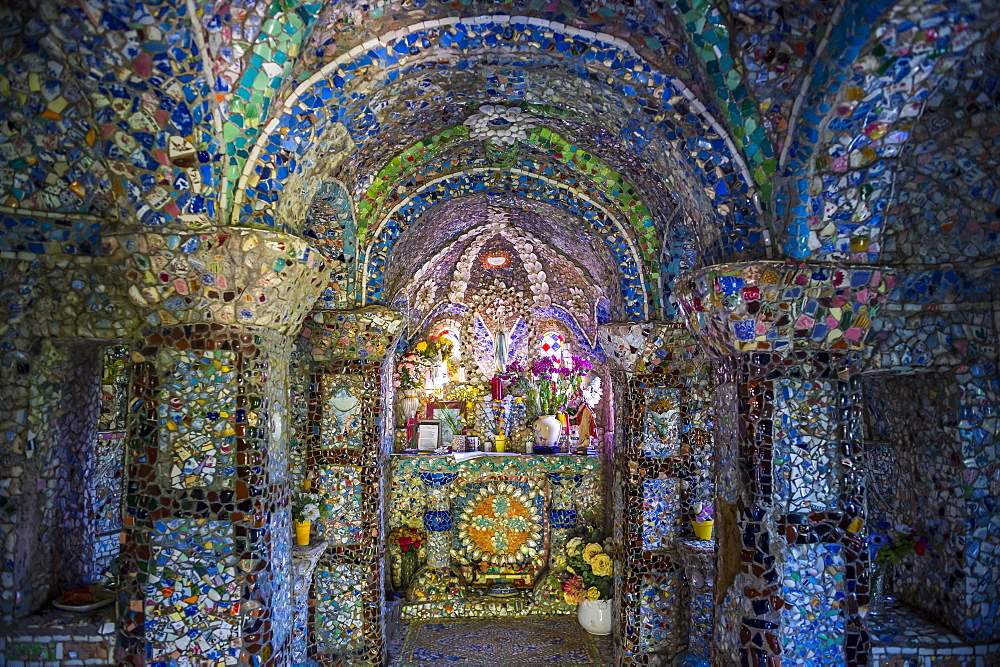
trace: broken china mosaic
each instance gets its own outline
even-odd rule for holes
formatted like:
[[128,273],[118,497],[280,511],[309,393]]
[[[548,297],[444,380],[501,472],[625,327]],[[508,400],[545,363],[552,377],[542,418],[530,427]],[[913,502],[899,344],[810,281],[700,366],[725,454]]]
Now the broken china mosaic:
[[[996,652],[997,388],[993,262],[997,242],[995,6],[990,3],[698,1],[630,8],[627,3],[509,2],[499,16],[491,3],[393,3],[55,3],[3,8],[0,129],[0,280],[3,398],[0,408],[0,565],[3,620],[30,613],[55,591],[53,581],[83,572],[100,577],[122,520],[121,659],[255,661],[287,656],[290,570],[288,495],[311,465],[312,480],[333,494],[332,519],[316,532],[332,543],[315,576],[313,620],[320,654],[376,662],[384,658],[381,600],[387,562],[381,521],[387,490],[379,360],[390,351],[402,317],[313,312],[301,342],[318,361],[349,357],[347,366],[298,368],[296,413],[287,408],[289,342],[311,307],[389,302],[393,271],[419,271],[425,247],[407,244],[407,230],[420,230],[435,250],[460,230],[442,200],[478,197],[476,225],[506,205],[518,223],[545,228],[558,253],[524,252],[552,275],[521,286],[580,343],[617,359],[615,447],[605,473],[623,545],[617,587],[622,660],[641,663],[678,646],[679,608],[715,621],[717,655],[755,661],[860,662],[895,641],[962,662],[971,643]],[[936,614],[952,632],[913,620],[905,628],[865,618],[873,495],[858,467],[873,437],[892,442],[897,483],[884,490],[892,513],[929,536],[932,548],[896,581],[899,597]],[[688,600],[673,545],[687,534],[687,508],[711,499],[716,480],[723,602]],[[65,341],[131,341],[128,417],[101,403],[100,359]],[[595,324],[680,314],[716,363],[714,376],[689,342],[647,343],[648,325],[595,342]],[[465,305],[444,301],[452,272],[407,303],[423,315]],[[764,262],[705,266],[769,256],[851,263],[798,266]],[[901,371],[928,368],[937,382],[905,375],[868,380],[862,370]],[[127,449],[122,517],[115,517],[113,483]],[[88,530],[101,532],[93,558],[71,548]],[[424,506],[417,521],[441,528],[448,522]],[[611,305],[599,316],[576,306],[603,298]],[[883,415],[873,433],[860,427],[864,412]],[[56,512],[99,504],[97,524],[80,512]],[[572,278],[573,267],[601,277],[589,285]],[[224,222],[302,234],[219,228]],[[578,246],[558,241],[580,231]]]

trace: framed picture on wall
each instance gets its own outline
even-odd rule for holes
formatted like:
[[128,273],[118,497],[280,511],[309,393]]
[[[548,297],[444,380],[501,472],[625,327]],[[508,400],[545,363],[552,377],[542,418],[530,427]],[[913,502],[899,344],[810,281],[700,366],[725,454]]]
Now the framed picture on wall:
[[427,409],[427,416],[432,419],[441,421],[442,430],[442,444],[446,446],[451,445],[456,428],[461,429],[460,424],[465,424],[465,417],[466,403],[463,401],[440,401],[438,402],[429,402]]
[[441,421],[436,419],[429,420],[421,420],[417,428],[416,435],[416,447],[419,452],[433,452],[441,446]]

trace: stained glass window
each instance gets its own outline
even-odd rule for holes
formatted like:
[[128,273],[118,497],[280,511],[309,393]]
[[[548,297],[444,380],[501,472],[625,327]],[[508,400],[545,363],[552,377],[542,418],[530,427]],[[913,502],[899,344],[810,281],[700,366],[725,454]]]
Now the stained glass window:
[[541,356],[545,356],[552,357],[556,359],[562,359],[565,349],[565,342],[564,338],[559,332],[552,330],[544,333],[541,338],[540,345],[540,352]]

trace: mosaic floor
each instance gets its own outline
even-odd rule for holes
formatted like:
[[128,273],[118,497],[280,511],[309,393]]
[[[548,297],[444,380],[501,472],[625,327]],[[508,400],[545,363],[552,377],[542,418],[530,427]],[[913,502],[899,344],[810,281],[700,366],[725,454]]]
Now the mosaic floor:
[[577,665],[595,666],[611,664],[611,643],[609,637],[594,637],[582,630],[574,617],[552,617],[532,619],[439,619],[413,622],[401,629],[394,641],[390,643],[390,664],[396,667],[408,667],[414,665],[463,663],[480,666]]

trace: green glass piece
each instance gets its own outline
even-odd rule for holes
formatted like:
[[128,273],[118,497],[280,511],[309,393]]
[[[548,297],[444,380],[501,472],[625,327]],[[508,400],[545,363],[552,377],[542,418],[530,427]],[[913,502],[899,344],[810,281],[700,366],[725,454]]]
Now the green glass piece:
[[241,128],[233,122],[225,122],[223,130],[223,134],[225,142],[232,142],[241,132]]

